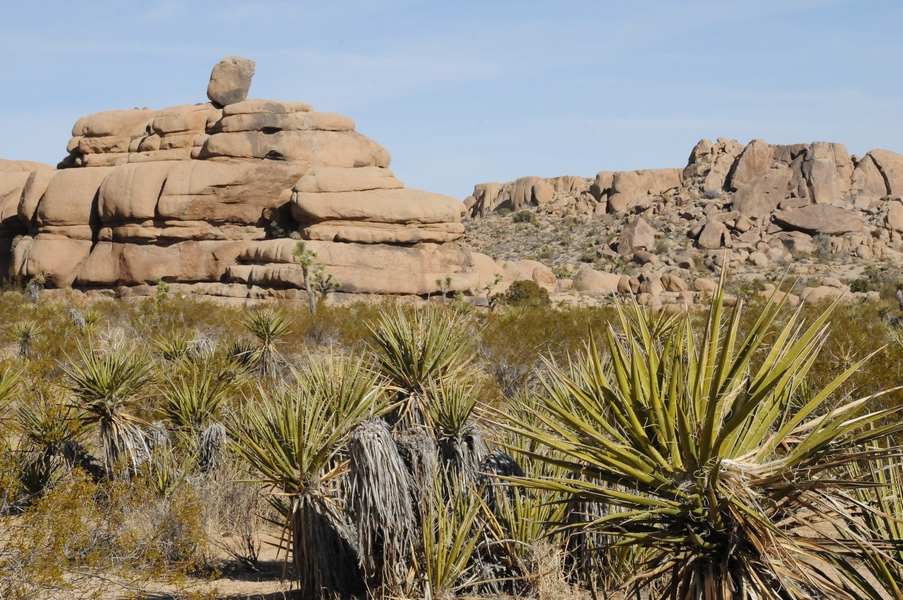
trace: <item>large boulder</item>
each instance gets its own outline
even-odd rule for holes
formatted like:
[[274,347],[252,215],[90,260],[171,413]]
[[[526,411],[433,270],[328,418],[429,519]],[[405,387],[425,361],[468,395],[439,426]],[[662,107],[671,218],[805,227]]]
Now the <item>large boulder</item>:
[[510,200],[512,210],[519,210],[528,206],[540,206],[544,205],[550,201],[554,192],[554,188],[548,182],[541,178],[533,176],[521,178],[515,181]]
[[157,202],[169,173],[176,167],[176,163],[167,162],[129,164],[113,169],[100,186],[98,208],[100,219],[105,223],[127,220],[152,220],[156,214]]
[[655,230],[642,217],[637,217],[623,229],[618,239],[617,246],[618,253],[622,255],[627,255],[639,250],[644,250],[653,251],[655,244]]
[[705,249],[718,249],[730,245],[730,235],[725,225],[719,221],[712,219],[708,219],[701,231],[697,241],[699,247]]
[[105,178],[112,172],[113,168],[68,169],[57,171],[49,183],[45,192],[37,207],[36,215],[38,226],[49,225],[57,226],[74,225],[88,226],[91,222],[92,215],[96,214],[96,202],[99,190]]
[[609,197],[609,212],[622,212],[644,201],[651,196],[659,195],[670,189],[679,187],[681,183],[681,171],[677,169],[657,169],[655,170],[645,170],[621,172],[615,173],[612,178],[611,193]]
[[585,268],[578,271],[574,277],[572,287],[575,290],[588,293],[607,295],[616,295],[618,291],[621,275],[600,272],[592,269]]
[[524,280],[531,280],[551,292],[555,292],[555,286],[557,279],[550,268],[537,261],[525,259],[517,261],[504,261],[501,266],[503,279],[496,291],[503,292],[515,281]]
[[207,90],[207,96],[215,105],[224,106],[247,100],[252,78],[255,72],[255,63],[251,60],[234,56],[228,56],[213,67]]
[[378,167],[342,168],[322,166],[318,166],[311,169],[295,183],[292,191],[306,193],[339,192],[366,191],[381,189],[399,189],[404,187],[403,183],[396,178],[390,169]]
[[[318,241],[308,241],[305,247],[317,253],[317,264],[323,266],[341,285],[341,291],[355,293],[396,294],[428,294],[440,292],[441,288],[436,282],[451,278],[451,290],[476,291],[481,283],[480,274],[474,270],[471,253],[457,244],[423,244],[413,247],[378,244],[365,246],[361,245]],[[292,253],[296,244],[295,240],[268,240],[249,245],[239,256],[241,264],[229,268],[226,275],[228,281],[276,287],[298,287],[302,276],[300,267]]]
[[40,233],[33,239],[25,237],[15,249],[13,270],[19,276],[28,278],[43,274],[49,287],[67,287],[71,286],[82,266],[88,257],[92,247],[91,240],[72,239],[64,236]]
[[295,192],[292,196],[292,216],[301,223],[318,223],[324,221],[359,221],[371,223],[410,224],[432,224],[458,222],[463,214],[464,206],[459,200],[439,194],[411,189],[375,189],[365,192],[343,192],[321,193]]
[[729,189],[736,191],[759,175],[769,170],[774,162],[774,147],[763,140],[755,139],[750,142],[739,156],[730,179]]
[[774,168],[770,168],[753,176],[749,181],[739,187],[733,197],[733,209],[747,217],[763,218],[775,210],[781,201],[788,196],[788,189],[793,173],[789,167],[777,164]]
[[880,197],[890,193],[887,187],[887,183],[884,178],[871,153],[869,153],[859,161],[853,172],[851,184],[851,190],[854,194],[873,197]]
[[887,184],[887,194],[894,195],[903,195],[903,155],[885,150],[871,150],[866,156],[871,158],[874,162]]
[[307,171],[307,167],[301,164],[275,161],[243,161],[229,162],[196,160],[181,162],[168,174],[159,199],[157,211],[160,218],[188,221],[202,221],[253,224],[260,222],[265,209],[276,208],[289,203],[291,186]]
[[220,133],[208,136],[198,158],[264,159],[282,161],[306,162],[311,165],[320,165],[350,168],[371,166],[388,168],[390,161],[389,153],[379,144],[354,131],[278,131],[274,133],[259,131]]
[[814,142],[808,149],[801,165],[801,170],[807,181],[815,204],[829,204],[845,196],[849,190],[853,171],[853,167],[845,147],[841,144],[821,142]]
[[786,228],[798,230],[813,234],[840,235],[846,233],[862,231],[863,225],[863,218],[857,212],[830,205],[813,205],[785,211],[777,211],[774,215],[775,222]]

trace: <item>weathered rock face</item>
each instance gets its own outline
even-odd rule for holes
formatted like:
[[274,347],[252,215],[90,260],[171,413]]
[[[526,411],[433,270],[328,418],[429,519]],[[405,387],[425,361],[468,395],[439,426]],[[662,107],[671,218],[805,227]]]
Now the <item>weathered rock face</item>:
[[[67,156],[58,167],[0,160],[0,264],[25,277],[43,274],[49,286],[118,287],[125,296],[140,293],[158,279],[188,286],[187,291],[243,298],[261,296],[296,297],[302,281],[300,267],[290,251],[303,238],[345,293],[429,294],[441,291],[437,280],[452,279],[451,290],[476,291],[481,281],[470,251],[456,242],[463,234],[464,205],[451,197],[406,188],[388,168],[391,159],[385,148],[354,131],[354,121],[343,116],[316,112],[305,103],[247,99],[255,63],[232,56],[215,66],[207,93],[213,103],[146,110],[109,111],[83,117],[74,126]],[[551,185],[537,181],[521,190],[521,203],[551,196]]]

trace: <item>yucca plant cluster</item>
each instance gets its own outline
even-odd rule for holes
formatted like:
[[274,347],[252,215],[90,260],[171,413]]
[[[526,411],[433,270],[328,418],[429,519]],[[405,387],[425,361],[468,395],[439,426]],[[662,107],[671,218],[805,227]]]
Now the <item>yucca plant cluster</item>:
[[[896,444],[903,426],[882,394],[856,395],[851,383],[870,356],[845,361],[831,377],[814,376],[829,338],[832,308],[811,318],[773,302],[750,310],[741,302],[725,307],[723,282],[704,315],[667,316],[624,302],[587,331],[583,350],[545,360],[516,386],[492,381],[498,370],[480,357],[481,319],[452,305],[386,306],[367,321],[366,344],[341,347],[294,343],[297,322],[289,311],[270,307],[244,311],[235,337],[190,329],[188,312],[169,297],[154,299],[135,314],[141,325],[154,332],[152,344],[141,344],[105,325],[100,311],[64,311],[70,334],[60,360],[43,365],[39,349],[50,328],[12,326],[12,351],[0,376],[0,411],[5,426],[0,458],[15,457],[15,470],[0,470],[0,508],[5,514],[27,511],[76,470],[84,470],[94,486],[143,486],[163,502],[176,502],[185,486],[240,484],[262,491],[267,502],[249,510],[265,516],[286,556],[285,575],[296,580],[304,599],[364,597],[449,597],[459,594],[555,595],[573,587],[645,598],[705,599],[903,598],[903,449]],[[234,548],[226,551],[253,565],[256,541],[245,539],[246,557]],[[54,310],[46,299],[30,311]],[[330,317],[325,304],[317,326]]]

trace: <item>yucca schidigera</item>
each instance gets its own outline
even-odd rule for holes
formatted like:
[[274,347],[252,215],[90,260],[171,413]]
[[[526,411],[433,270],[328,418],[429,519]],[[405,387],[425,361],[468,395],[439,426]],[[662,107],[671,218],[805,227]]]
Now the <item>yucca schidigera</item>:
[[349,440],[349,465],[348,508],[357,529],[359,560],[370,583],[385,586],[387,590],[401,592],[409,570],[416,529],[413,501],[413,481],[397,449],[387,425],[381,418],[373,417],[360,424],[352,433]]
[[82,411],[82,421],[87,425],[97,425],[104,466],[108,474],[112,474],[124,454],[131,468],[135,468],[148,457],[147,435],[142,428],[147,423],[128,412],[128,407],[150,384],[153,378],[149,363],[143,356],[127,349],[112,349],[105,353],[87,349],[79,342],[78,347],[79,360],[71,359],[61,367],[71,381],[70,388],[77,402],[75,406]]
[[[380,411],[384,400],[382,386],[376,381],[372,387],[360,389],[348,382],[338,387],[359,392],[350,393],[340,409],[331,394],[312,388],[311,383],[317,381],[317,376],[304,371],[295,373],[291,384],[269,380],[260,384],[255,394],[245,405],[232,436],[234,449],[256,472],[257,480],[269,486],[274,494],[272,504],[283,512],[294,564],[302,585],[302,597],[313,599],[337,594],[344,595],[361,592],[363,580],[358,568],[356,532],[345,513],[339,491],[339,481],[347,469],[345,445],[349,435],[361,422]],[[342,361],[334,364],[332,373],[337,377],[354,377],[360,374],[356,361]]]
[[[609,508],[586,522],[571,524],[574,529],[607,535],[614,546],[649,548],[646,566],[633,580],[636,585],[661,580],[663,597],[722,598],[763,598],[856,597],[826,569],[838,547],[835,539],[818,533],[818,525],[843,519],[850,504],[849,493],[859,485],[854,479],[837,475],[839,466],[863,459],[863,445],[903,429],[902,424],[879,425],[892,409],[865,412],[869,398],[829,408],[830,395],[863,363],[859,361],[827,384],[795,412],[788,411],[789,401],[813,364],[826,337],[829,309],[805,327],[797,310],[782,327],[775,327],[779,305],[770,302],[744,336],[740,330],[741,302],[725,321],[722,283],[701,333],[696,331],[690,316],[658,328],[636,304],[619,307],[620,331],[610,327],[604,338],[605,356],[592,338],[582,360],[586,376],[579,379],[550,363],[541,406],[529,419],[515,418],[504,426],[550,451],[528,451],[529,456],[561,466],[573,475],[519,480],[526,486],[567,494],[583,503],[599,503]],[[799,528],[811,528],[817,533],[804,536]]]
[[259,346],[254,356],[254,360],[257,366],[258,374],[262,377],[275,377],[279,372],[279,367],[282,361],[281,357],[276,347],[279,340],[290,331],[290,323],[279,309],[257,309],[246,312],[242,321],[242,325],[246,330],[257,338],[259,342]]

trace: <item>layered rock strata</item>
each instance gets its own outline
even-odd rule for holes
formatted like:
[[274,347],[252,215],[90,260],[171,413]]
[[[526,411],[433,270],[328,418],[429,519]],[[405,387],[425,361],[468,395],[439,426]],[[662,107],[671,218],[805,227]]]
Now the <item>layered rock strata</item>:
[[438,293],[449,277],[455,290],[474,291],[480,282],[471,253],[456,241],[463,235],[463,205],[453,198],[406,188],[389,169],[390,156],[384,147],[355,131],[354,121],[341,115],[317,112],[305,103],[246,99],[254,62],[230,57],[215,67],[208,90],[211,103],[164,108],[106,111],[79,119],[73,128],[67,156],[58,167],[0,160],[0,263],[22,278],[42,274],[50,287],[119,288],[122,295],[149,293],[157,279],[177,285],[180,290],[231,297],[296,297],[302,284],[301,269],[290,250],[303,238],[345,293],[422,294]]

